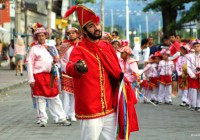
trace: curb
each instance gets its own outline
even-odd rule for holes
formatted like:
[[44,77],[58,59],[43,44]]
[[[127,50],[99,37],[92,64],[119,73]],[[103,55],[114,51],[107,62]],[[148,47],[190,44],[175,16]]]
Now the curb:
[[28,84],[28,79],[26,79],[24,80],[19,82],[4,88],[0,89],[0,95],[6,94],[5,93],[5,92],[13,89],[17,87],[19,87],[23,85]]

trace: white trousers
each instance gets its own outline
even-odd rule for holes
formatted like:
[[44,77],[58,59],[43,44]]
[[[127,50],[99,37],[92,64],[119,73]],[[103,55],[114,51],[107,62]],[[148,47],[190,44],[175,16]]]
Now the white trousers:
[[[151,94],[152,94],[152,91],[147,89],[148,89],[142,88],[142,92],[147,99],[144,98],[144,99],[142,99],[142,101],[148,102],[148,100],[151,100]],[[148,100],[147,100],[148,99]]]
[[191,107],[200,107],[200,93],[197,89],[191,88],[189,88],[188,94],[189,100]]
[[183,90],[181,91],[182,95],[182,102],[186,102],[188,104],[189,103],[188,100],[188,90]]
[[[55,110],[54,105],[53,107],[52,102],[48,102],[46,99],[46,103],[48,108],[53,120],[54,120],[55,123],[59,122],[58,121],[58,117]],[[38,121],[42,121],[40,119],[40,112],[38,106],[38,101],[36,101],[36,109],[37,113]]]
[[153,93],[151,95],[151,100],[159,101],[158,100],[158,95],[159,89],[154,87],[153,89]]
[[171,85],[164,85],[160,83],[159,86],[159,98],[158,98],[160,103],[161,101],[162,103],[167,102],[171,102],[172,101],[171,97],[172,87]]
[[106,140],[116,140],[115,135],[115,125],[116,115],[117,114],[113,113],[106,116],[94,119],[80,120],[81,130],[81,140],[98,140],[101,134],[105,139]]
[[[57,97],[51,99],[47,99],[48,101],[49,108],[50,114],[54,117],[56,117],[53,119],[57,119],[54,121],[62,121],[66,119],[65,117],[66,117],[65,113],[63,109],[61,101],[59,97],[59,95],[55,96]],[[44,97],[36,97],[36,99],[39,115],[38,113],[40,121],[46,122],[47,124],[48,117],[46,111],[46,98]]]
[[64,110],[66,114],[66,117],[69,118],[75,117],[75,110],[74,99],[74,95],[69,93],[66,91],[62,91],[61,98],[62,103]]

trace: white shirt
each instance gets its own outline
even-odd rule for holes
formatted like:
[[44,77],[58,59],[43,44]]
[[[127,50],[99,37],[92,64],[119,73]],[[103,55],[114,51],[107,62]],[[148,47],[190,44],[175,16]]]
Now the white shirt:
[[138,60],[138,64],[145,64],[146,60],[147,62],[150,54],[150,50],[148,46],[147,48],[142,50],[141,47],[134,47],[133,50],[134,57],[137,62]]
[[182,69],[184,64],[187,64],[187,58],[185,58],[189,56],[185,55],[184,56],[180,56],[177,61],[176,66],[176,70],[178,74],[178,76],[181,76],[182,74]]
[[195,76],[196,72],[196,68],[199,67],[200,67],[200,54],[196,55],[195,53],[188,55],[187,66],[187,72],[191,78],[196,78],[196,74]]
[[139,74],[140,72],[139,70],[136,62],[133,58],[129,58],[126,62],[122,59],[119,60],[119,63],[121,68],[124,73],[124,75],[128,80],[129,82],[133,82],[137,80],[134,76],[134,74]]
[[160,75],[172,75],[172,73],[174,70],[174,65],[173,61],[168,60],[170,61],[161,60],[159,63],[158,68],[158,72],[160,72]]
[[30,49],[30,51],[28,55],[27,61],[28,65],[27,64],[28,72],[28,82],[31,83],[35,81],[34,76],[32,75],[43,72],[47,72],[50,73],[51,71],[53,60],[52,56],[50,54],[47,49],[46,49],[44,45],[39,44],[34,46]]

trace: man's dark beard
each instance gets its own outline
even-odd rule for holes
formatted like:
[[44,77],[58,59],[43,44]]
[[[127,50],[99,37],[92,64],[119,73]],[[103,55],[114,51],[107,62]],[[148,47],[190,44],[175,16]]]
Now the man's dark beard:
[[[100,30],[96,30],[93,34],[86,30],[85,30],[87,33],[88,37],[94,40],[100,39],[102,36],[102,32]],[[99,36],[95,36],[95,33],[99,31],[100,33],[100,35]]]

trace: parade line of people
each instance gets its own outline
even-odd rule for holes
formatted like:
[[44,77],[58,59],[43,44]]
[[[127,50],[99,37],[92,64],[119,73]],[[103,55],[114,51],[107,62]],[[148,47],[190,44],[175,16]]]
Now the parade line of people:
[[55,41],[47,39],[49,35],[48,31],[39,22],[35,23],[31,26],[34,41],[31,46],[26,58],[26,62],[28,74],[28,81],[31,87],[32,95],[38,118],[37,122],[42,127],[46,127],[48,118],[46,111],[47,106],[55,123],[66,126],[69,126],[78,119],[81,126],[81,140],[98,140],[100,135],[104,136],[106,140],[129,139],[130,133],[139,130],[136,111],[134,106],[137,102],[172,105],[172,96],[178,96],[178,87],[182,94],[182,101],[179,105],[184,107],[188,106],[192,111],[200,111],[200,96],[199,92],[200,86],[200,40],[193,40],[186,42],[181,42],[177,40],[175,34],[165,35],[163,38],[163,44],[157,46],[153,42],[153,36],[146,39],[142,39],[140,46],[135,46],[132,50],[129,41],[121,40],[116,30],[111,33],[101,31],[100,18],[90,9],[82,5],[77,5],[72,7],[65,13],[64,18],[68,18],[73,12],[77,13],[78,19],[80,26],[80,31],[74,27],[68,28],[66,32],[66,37],[63,41],[60,38]]

